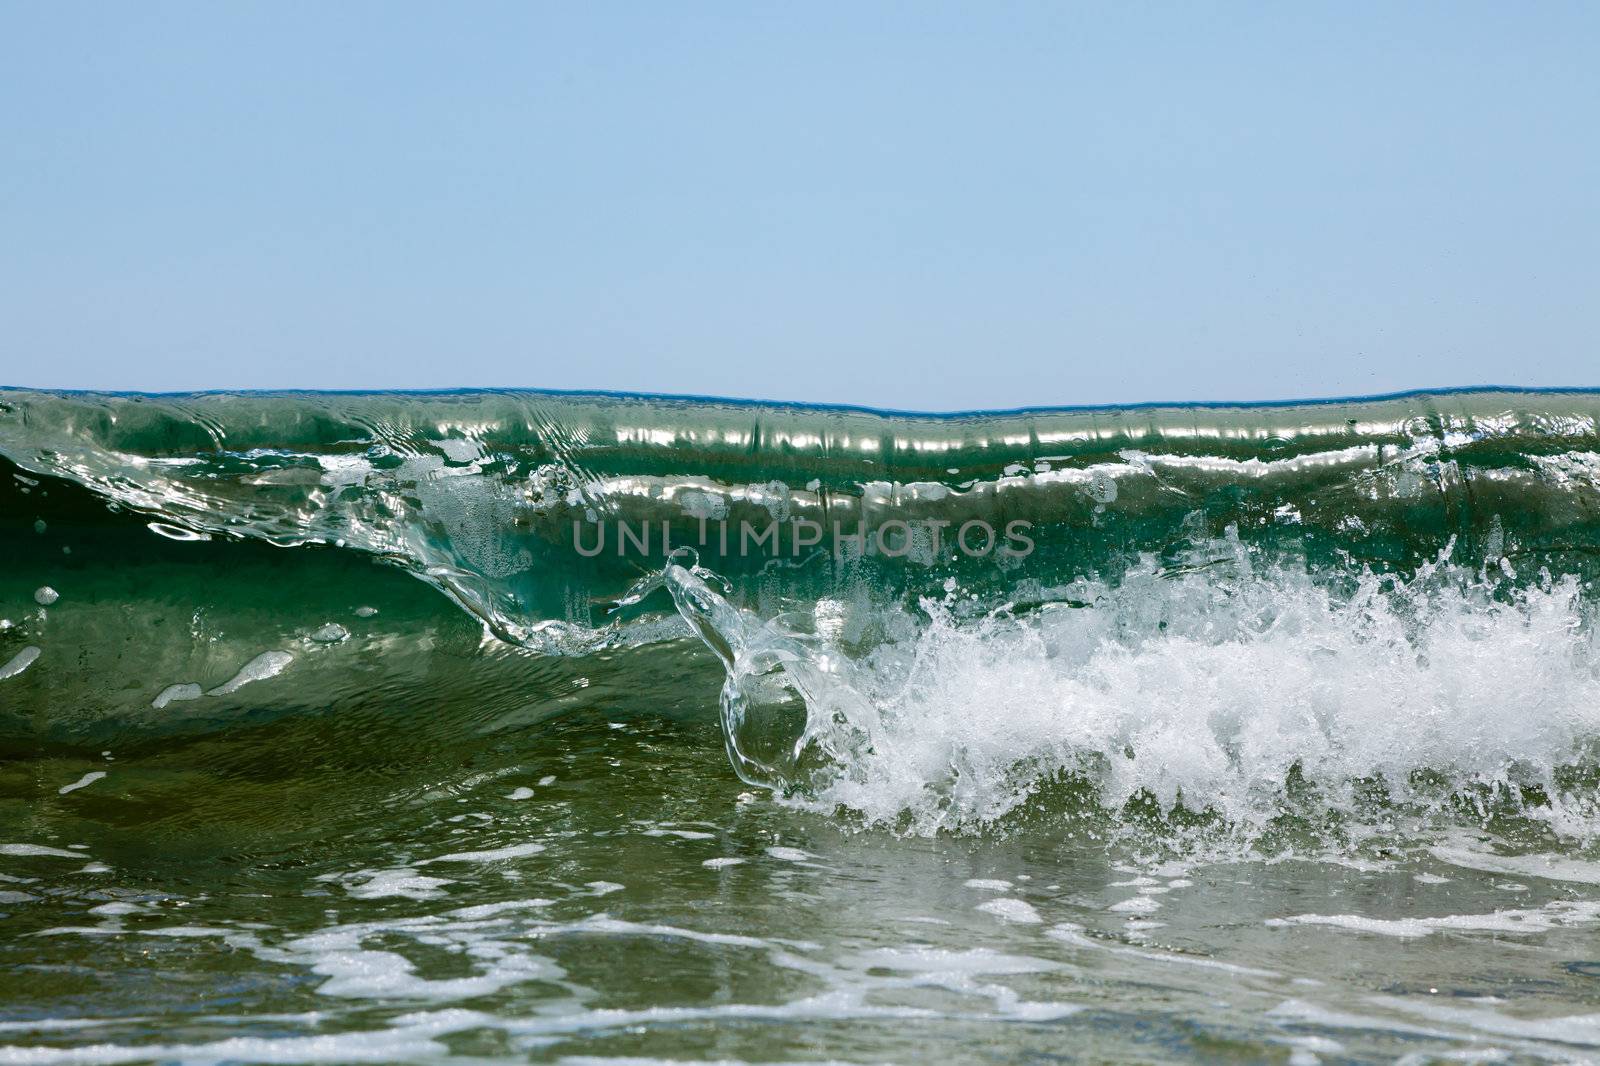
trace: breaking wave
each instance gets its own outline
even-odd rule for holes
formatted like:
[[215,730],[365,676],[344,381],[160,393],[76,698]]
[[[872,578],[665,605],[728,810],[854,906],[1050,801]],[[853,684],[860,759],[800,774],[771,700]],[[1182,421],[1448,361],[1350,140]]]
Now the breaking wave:
[[[169,541],[250,540],[303,550],[320,545],[383,560],[435,587],[481,622],[488,644],[547,659],[605,659],[618,689],[710,705],[702,671],[661,669],[659,652],[691,663],[697,636],[725,670],[719,709],[731,765],[744,780],[841,819],[917,834],[970,829],[1033,817],[1081,817],[1099,828],[1157,825],[1259,844],[1307,833],[1362,846],[1386,846],[1429,819],[1505,820],[1583,846],[1596,838],[1600,686],[1593,589],[1600,533],[1600,394],[1486,390],[1299,405],[1070,409],[939,417],[731,402],[536,393],[96,395],[0,391],[0,449],[25,491],[47,476],[76,483]],[[0,659],[51,653],[37,623],[0,631]],[[251,692],[267,693],[294,656],[263,647],[258,671]],[[196,684],[168,697],[174,713],[202,695]],[[121,624],[139,626],[139,603],[129,603]]]

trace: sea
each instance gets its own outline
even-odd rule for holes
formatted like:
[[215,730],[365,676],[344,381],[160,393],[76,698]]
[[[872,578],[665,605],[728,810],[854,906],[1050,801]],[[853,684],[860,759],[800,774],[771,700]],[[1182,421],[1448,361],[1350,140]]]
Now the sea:
[[112,394],[0,391],[0,1063],[700,1063],[1595,1062],[1600,1051],[1600,392],[1484,388],[1284,404],[1162,404],[929,414],[702,398],[526,391]]

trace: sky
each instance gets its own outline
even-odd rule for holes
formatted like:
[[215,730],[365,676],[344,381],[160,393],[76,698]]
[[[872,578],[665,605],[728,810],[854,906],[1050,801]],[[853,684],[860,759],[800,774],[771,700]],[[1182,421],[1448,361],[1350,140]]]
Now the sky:
[[1474,384],[1600,385],[1600,5],[1589,3],[1088,4],[802,3],[46,3],[0,0],[0,385],[102,389],[547,387],[701,394],[935,410],[1197,399],[1282,399]]

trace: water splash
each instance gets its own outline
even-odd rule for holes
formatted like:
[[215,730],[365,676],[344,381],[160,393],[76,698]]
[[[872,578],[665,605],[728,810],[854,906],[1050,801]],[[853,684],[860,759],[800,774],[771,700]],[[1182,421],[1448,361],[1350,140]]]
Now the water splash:
[[681,616],[723,665],[726,677],[720,696],[720,712],[726,749],[735,770],[744,781],[790,795],[821,787],[862,758],[876,718],[874,706],[860,696],[852,682],[853,669],[848,660],[817,637],[792,627],[798,616],[788,615],[766,621],[729,603],[727,582],[700,565],[692,549],[679,549],[660,573],[639,581],[617,606],[632,606],[657,589],[665,587]]
[[1593,609],[1573,576],[1517,584],[1498,568],[1452,565],[1448,551],[1407,578],[1360,570],[1335,574],[1261,557],[1233,534],[1196,550],[1223,562],[1203,569],[1170,567],[1148,554],[1116,581],[1083,581],[1027,611],[1010,602],[982,610],[955,589],[919,603],[920,618],[880,618],[887,639],[853,651],[793,621],[761,623],[714,591],[715,575],[696,565],[673,564],[641,586],[666,585],[684,617],[724,664],[723,721],[730,753],[742,776],[820,811],[852,810],[870,823],[918,833],[965,829],[1005,819],[1065,777],[1087,785],[1095,804],[1112,811],[1202,812],[1242,837],[1257,839],[1287,814],[1318,811],[1378,824],[1419,808],[1438,812],[1467,804],[1483,817],[1509,802],[1562,835],[1588,841],[1600,830],[1593,789],[1580,781],[1600,736],[1600,668]]

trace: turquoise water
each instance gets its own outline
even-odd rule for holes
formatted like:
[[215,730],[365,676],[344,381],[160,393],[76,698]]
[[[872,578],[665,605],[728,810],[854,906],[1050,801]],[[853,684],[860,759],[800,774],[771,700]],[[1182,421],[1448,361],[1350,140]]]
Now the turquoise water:
[[1599,1054],[1600,666],[1593,615],[1600,518],[1600,394],[1481,391],[1307,405],[1070,410],[935,417],[699,400],[520,393],[105,396],[0,391],[0,964],[0,1062],[251,1061],[908,1061],[1144,1061],[1585,1060]]

